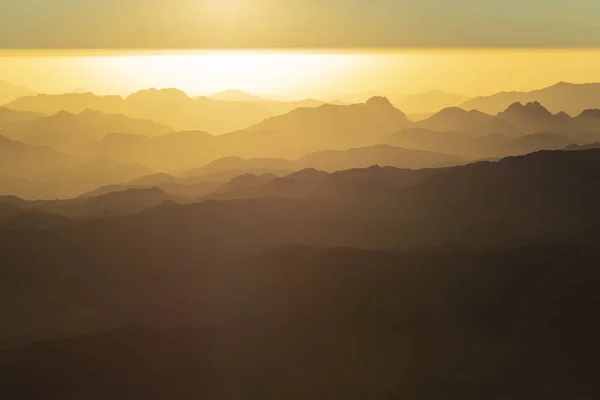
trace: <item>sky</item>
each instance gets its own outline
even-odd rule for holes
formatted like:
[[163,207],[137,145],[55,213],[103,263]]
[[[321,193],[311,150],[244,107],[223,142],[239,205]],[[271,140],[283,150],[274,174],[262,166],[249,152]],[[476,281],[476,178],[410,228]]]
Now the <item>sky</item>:
[[392,95],[417,93],[436,89],[473,96],[505,91],[538,89],[563,81],[575,83],[600,82],[600,50],[540,50],[488,49],[440,50],[421,49],[417,50],[361,51],[216,51],[126,52],[98,51],[43,53],[36,51],[13,53],[0,52],[0,79],[29,87],[39,92],[54,93],[84,90],[102,94],[126,94],[145,88],[179,88],[193,95],[206,95],[229,89],[239,89],[259,95],[293,98],[350,99],[363,100],[370,95]]
[[332,99],[373,94],[408,94],[438,89],[473,96],[505,91],[538,89],[562,81],[577,83],[600,81],[600,0],[218,0],[0,0],[0,79],[29,87],[39,92],[53,93],[77,90],[125,94],[151,87],[176,87],[194,95],[204,95],[228,89],[239,89],[260,95]]
[[0,48],[9,49],[141,49],[212,49],[233,48],[237,49],[328,48],[462,48],[466,47],[487,48],[501,47],[586,48],[600,46],[600,1],[592,0],[319,0],[1,0],[0,5]]

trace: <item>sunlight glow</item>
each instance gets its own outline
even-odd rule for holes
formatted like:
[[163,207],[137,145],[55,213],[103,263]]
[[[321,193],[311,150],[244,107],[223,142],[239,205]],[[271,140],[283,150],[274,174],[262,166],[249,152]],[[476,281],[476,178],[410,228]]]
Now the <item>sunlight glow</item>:
[[260,53],[242,52],[219,52],[217,53],[154,55],[144,55],[93,57],[88,60],[90,66],[106,76],[118,76],[120,80],[127,80],[132,86],[166,88],[172,87],[181,88],[191,94],[208,94],[229,89],[239,89],[258,94],[281,93],[295,93],[301,91],[303,87],[312,86],[317,81],[332,79],[339,74],[357,67],[361,60],[359,56],[344,54]]

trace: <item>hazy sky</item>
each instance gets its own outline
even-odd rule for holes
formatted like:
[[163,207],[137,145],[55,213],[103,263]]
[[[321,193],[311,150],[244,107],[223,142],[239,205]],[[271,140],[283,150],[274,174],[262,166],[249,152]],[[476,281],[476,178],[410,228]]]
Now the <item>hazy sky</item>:
[[208,94],[228,89],[240,89],[257,94],[291,97],[314,97],[329,99],[359,95],[413,93],[437,89],[470,95],[489,94],[500,91],[537,89],[563,81],[577,83],[600,82],[600,50],[516,50],[491,49],[485,50],[403,50],[363,52],[318,52],[214,51],[192,52],[99,52],[95,51],[75,52],[0,52],[0,79],[27,86],[39,92],[65,92],[83,88],[99,93],[127,93],[150,87],[164,88],[175,87],[196,95]]
[[0,5],[0,48],[205,48],[374,47],[595,47],[600,46],[600,1],[596,0],[1,0]]

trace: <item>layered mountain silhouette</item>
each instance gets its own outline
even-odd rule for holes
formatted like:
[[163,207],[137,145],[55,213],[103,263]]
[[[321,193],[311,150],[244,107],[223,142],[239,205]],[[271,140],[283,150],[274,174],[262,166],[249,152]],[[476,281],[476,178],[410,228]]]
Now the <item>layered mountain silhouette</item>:
[[[538,152],[530,155],[457,167],[413,171],[380,167],[343,171],[331,174],[314,170],[304,170],[288,176],[271,180],[263,186],[244,188],[216,197],[220,199],[243,199],[231,202],[210,201],[188,206],[176,205],[161,207],[132,219],[107,220],[97,225],[117,236],[126,231],[142,241],[145,231],[171,233],[180,225],[199,246],[222,246],[260,249],[290,243],[302,243],[314,245],[387,246],[452,242],[478,242],[490,239],[499,240],[514,237],[532,238],[542,235],[547,238],[570,239],[592,234],[596,218],[598,157],[597,150],[573,151]],[[241,233],[256,228],[256,235],[248,237]],[[359,224],[360,230],[348,229],[353,224]],[[168,220],[172,227],[158,226]]]
[[432,116],[422,121],[417,122],[413,124],[412,128],[433,130],[434,131],[448,131],[471,132],[481,134],[485,134],[496,133],[512,135],[518,135],[520,132],[518,127],[503,119],[474,110],[472,111],[466,111],[460,108],[455,107],[453,108],[447,108]]
[[578,115],[585,110],[590,109],[596,109],[600,108],[600,83],[576,84],[561,82],[555,85],[542,89],[529,92],[503,92],[489,96],[480,96],[462,103],[460,107],[469,110],[477,110],[491,114],[496,114],[506,109],[512,104],[519,102],[524,104],[532,102],[538,102],[555,114],[562,111],[574,116]]
[[39,171],[30,177],[20,178],[7,175],[0,175],[0,195],[14,195],[22,198],[34,200],[41,199],[60,199],[73,198],[102,186],[130,181],[147,175],[151,172],[147,167],[140,165],[120,162],[109,158],[97,158],[83,161],[77,160],[71,161],[66,165],[58,166]]
[[0,107],[0,124],[21,121],[31,120],[43,117],[45,116],[45,114],[33,112],[23,111],[17,111],[9,109],[10,108]]
[[76,163],[75,159],[69,155],[60,152],[49,147],[41,146],[31,146],[18,141],[12,140],[0,135],[0,174],[23,178],[30,177],[34,177],[45,171],[53,170],[72,166]]
[[172,132],[171,128],[151,122],[147,120],[133,119],[122,115],[110,114],[90,110],[86,110],[78,114],[72,114],[65,111],[61,111],[51,116],[2,124],[0,129],[4,130],[6,136],[33,145],[42,145],[69,152],[78,152],[81,147],[101,139],[109,133],[137,134],[155,136]]
[[206,195],[213,192],[218,189],[223,185],[223,181],[212,181],[207,178],[202,177],[194,178],[179,178],[166,174],[153,174],[132,181],[119,184],[103,186],[87,193],[81,194],[81,198],[99,196],[114,192],[121,192],[130,190],[147,189],[155,188],[171,196],[171,200],[175,200],[185,202],[197,200]]
[[109,135],[101,141],[90,147],[89,154],[95,156],[105,156],[129,162],[139,163],[161,171],[189,170],[223,157],[232,156],[247,158],[281,158],[295,158],[317,150],[334,149],[347,149],[352,147],[375,144],[381,141],[381,138],[398,130],[409,123],[405,115],[390,104],[386,99],[371,99],[368,103],[353,105],[324,105],[319,107],[297,109],[285,115],[266,120],[246,130],[217,136],[198,131],[180,132],[154,138],[126,135]]
[[94,196],[87,196],[74,199],[60,200],[21,201],[17,205],[11,197],[0,197],[0,205],[5,208],[4,217],[12,216],[16,219],[21,211],[32,211],[40,214],[45,213],[57,216],[58,215],[78,220],[107,217],[112,216],[134,214],[159,205],[165,202],[176,200],[171,196],[157,188],[146,188],[127,189]]
[[238,157],[227,157],[216,160],[203,167],[184,172],[183,177],[193,177],[214,176],[221,173],[244,171],[250,174],[262,174],[267,173],[277,175],[285,175],[295,171],[310,168],[330,172],[348,169],[366,168],[374,165],[416,169],[421,168],[431,168],[465,163],[466,161],[457,156],[414,150],[386,145],[378,145],[341,151],[327,150],[312,153],[295,160],[280,158],[255,158],[245,159]]
[[35,93],[34,91],[28,88],[21,86],[14,85],[8,82],[0,80],[0,104],[5,104],[13,101],[21,97],[34,95]]
[[[600,230],[600,149],[548,151],[461,166],[415,170],[378,166],[332,172],[305,169],[282,177],[271,175],[243,175],[218,187],[195,204],[177,204],[170,193],[153,187],[193,182],[173,175],[151,174],[125,180],[124,189],[71,200],[34,202],[12,197],[0,198],[0,253],[5,261],[0,267],[0,309],[4,323],[0,341],[0,392],[3,396],[58,399],[94,396],[118,399],[223,398],[409,398],[436,399],[446,397],[474,400],[485,398],[547,399],[596,398],[600,391],[597,385],[598,327],[594,317],[600,302],[597,289]],[[226,159],[207,166],[207,175],[244,165],[246,160]],[[72,174],[105,169],[117,162],[102,160],[73,169]],[[547,135],[559,145],[560,135],[541,133],[515,139],[528,141]],[[264,167],[277,166],[278,160],[253,160]],[[344,164],[353,151],[335,153]],[[111,179],[128,175],[120,170]]]
[[491,134],[482,136],[469,132],[442,132],[420,129],[410,129],[401,131],[389,136],[385,141],[389,144],[428,151],[452,154],[468,159],[475,160],[494,158],[500,158],[509,156],[522,155],[542,150],[559,150],[575,141],[572,137],[548,132],[543,132],[525,135],[520,137],[513,137],[500,134]]
[[346,147],[365,146],[375,144],[383,135],[391,133],[409,124],[406,115],[396,108],[385,97],[373,97],[363,104],[347,105],[325,105],[315,108],[301,108],[282,116],[271,118],[247,130],[258,138],[281,141],[285,140],[290,150],[295,149],[304,150],[335,149],[345,145]]
[[92,93],[75,93],[56,95],[42,95],[22,97],[8,104],[8,108],[20,111],[33,111],[48,114],[55,114],[62,111],[78,114],[88,109],[110,114],[122,114],[131,118],[152,120],[159,124],[172,127],[176,130],[202,130],[217,134],[243,129],[275,115],[286,113],[298,107],[315,107],[325,103],[317,100],[308,100],[296,102],[286,102],[261,99],[238,91],[221,93],[211,97],[189,97],[185,92],[174,89],[150,89],[140,91],[123,98],[119,96],[99,96]]

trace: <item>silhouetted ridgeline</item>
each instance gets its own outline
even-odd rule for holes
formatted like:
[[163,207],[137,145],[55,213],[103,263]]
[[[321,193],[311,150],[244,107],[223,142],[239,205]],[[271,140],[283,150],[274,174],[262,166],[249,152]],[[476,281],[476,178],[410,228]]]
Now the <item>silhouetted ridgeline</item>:
[[[514,99],[491,114],[451,107],[415,123],[383,96],[358,104],[324,104],[317,100],[281,102],[230,90],[207,98],[191,98],[179,90],[144,90],[126,98],[86,93],[11,97],[22,89],[0,85],[12,103],[0,111],[0,399],[248,399],[583,400],[599,398],[600,321],[595,317],[600,306],[600,113],[592,108],[572,117],[553,106],[568,103],[574,94],[587,94],[571,106],[593,108],[597,86],[559,85],[539,92],[502,94],[469,102],[491,108]],[[415,109],[430,104],[455,104],[464,98],[437,92],[403,99]]]

